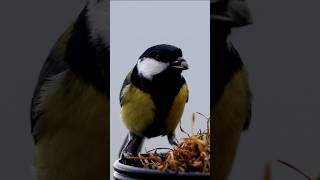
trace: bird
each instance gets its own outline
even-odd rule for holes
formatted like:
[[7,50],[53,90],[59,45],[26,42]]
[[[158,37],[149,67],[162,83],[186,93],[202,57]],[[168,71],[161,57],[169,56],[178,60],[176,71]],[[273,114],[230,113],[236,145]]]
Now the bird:
[[76,19],[59,38],[53,47],[42,67],[33,95],[31,102],[31,132],[34,142],[34,166],[36,180],[86,180],[90,179],[103,180],[109,178],[109,156],[107,153],[109,140],[108,136],[109,128],[109,98],[110,71],[109,62],[110,58],[109,17],[109,1],[105,0],[89,0]]
[[167,136],[168,140],[171,145],[177,145],[177,140],[175,136],[175,129],[179,123],[189,96],[188,87],[185,79],[182,75],[182,71],[189,69],[187,61],[183,57],[182,50],[175,46],[167,44],[159,44],[151,47],[142,53],[133,69],[129,72],[124,81],[120,93],[120,116],[129,132],[120,151],[119,156],[122,158],[127,158],[136,155],[141,149],[144,139],[160,136]]
[[[211,44],[210,48],[211,58],[210,68],[211,72],[211,88],[210,99],[212,123],[211,130],[212,134],[213,146],[211,164],[212,162],[211,170],[213,179],[223,180],[227,180],[232,169],[238,146],[242,132],[248,129],[251,121],[252,103],[252,95],[249,82],[248,72],[238,52],[235,48],[230,40],[228,39],[231,33],[231,29],[235,27],[240,27],[248,24],[252,21],[248,17],[239,15],[248,14],[248,8],[244,5],[245,1],[239,0],[232,0],[228,1],[218,0],[215,2],[211,2],[211,25],[210,40]],[[242,2],[242,6],[234,6],[241,4]]]
[[212,19],[216,21],[220,21],[225,23],[232,27],[240,27],[248,25],[253,23],[251,12],[245,0],[211,0],[210,3],[211,19]]

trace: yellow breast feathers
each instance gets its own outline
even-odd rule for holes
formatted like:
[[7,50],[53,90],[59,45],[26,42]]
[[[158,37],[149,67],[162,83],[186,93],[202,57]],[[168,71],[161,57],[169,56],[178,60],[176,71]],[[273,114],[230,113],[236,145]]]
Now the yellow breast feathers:
[[150,95],[131,85],[127,85],[123,90],[122,95],[122,106],[121,110],[120,115],[123,120],[126,127],[132,132],[138,135],[142,135],[141,133],[149,126],[152,124],[154,118],[155,112],[155,106]]

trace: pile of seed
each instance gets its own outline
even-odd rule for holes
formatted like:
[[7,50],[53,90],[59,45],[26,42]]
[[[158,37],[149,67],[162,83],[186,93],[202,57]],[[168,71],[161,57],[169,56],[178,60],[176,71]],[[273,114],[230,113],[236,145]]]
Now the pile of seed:
[[[178,145],[170,149],[165,153],[158,153],[157,151],[164,148],[157,148],[148,152],[144,154],[140,154],[136,157],[131,158],[136,162],[134,162],[135,166],[147,168],[152,169],[158,169],[163,171],[170,170],[180,172],[210,172],[210,143],[209,118],[207,118],[208,123],[207,129],[204,131],[199,130],[196,134],[190,135],[182,129],[180,123],[180,130],[186,134],[186,138],[182,138]],[[195,118],[194,114],[192,120],[194,125]]]

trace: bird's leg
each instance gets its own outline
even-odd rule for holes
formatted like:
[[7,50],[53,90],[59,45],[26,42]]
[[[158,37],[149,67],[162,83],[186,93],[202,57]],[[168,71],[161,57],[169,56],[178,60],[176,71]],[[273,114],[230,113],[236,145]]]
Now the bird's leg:
[[178,141],[176,137],[174,132],[171,132],[167,134],[167,137],[170,144],[173,145],[178,146]]
[[124,140],[118,155],[119,157],[120,159],[122,155],[122,153],[123,151],[126,146],[127,146],[129,137],[129,133],[128,133],[125,138],[125,140]]
[[130,132],[128,136],[128,138],[127,142],[122,151],[120,157],[123,159],[127,159],[134,156],[135,155],[139,153],[143,144],[144,138],[144,137],[139,136],[131,132]]

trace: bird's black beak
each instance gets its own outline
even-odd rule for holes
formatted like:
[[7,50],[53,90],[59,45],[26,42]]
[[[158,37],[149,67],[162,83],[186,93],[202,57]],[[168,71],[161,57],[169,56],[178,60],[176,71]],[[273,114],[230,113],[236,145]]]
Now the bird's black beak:
[[180,57],[175,61],[171,62],[171,67],[182,70],[186,70],[189,69],[189,66],[186,60],[181,57]]

